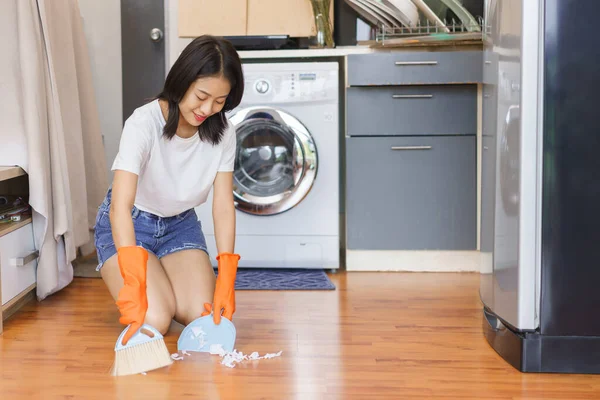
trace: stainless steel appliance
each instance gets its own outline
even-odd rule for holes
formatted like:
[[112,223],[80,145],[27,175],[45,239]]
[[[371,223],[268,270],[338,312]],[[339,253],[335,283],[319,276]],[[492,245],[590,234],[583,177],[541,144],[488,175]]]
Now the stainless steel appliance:
[[485,0],[485,43],[483,99],[481,252],[483,261],[480,293],[483,304],[483,326],[486,338],[493,349],[518,370],[527,372],[600,373],[600,252],[600,169],[598,121],[600,113],[596,98],[600,92],[600,40],[595,30],[600,9],[600,2],[557,0]]

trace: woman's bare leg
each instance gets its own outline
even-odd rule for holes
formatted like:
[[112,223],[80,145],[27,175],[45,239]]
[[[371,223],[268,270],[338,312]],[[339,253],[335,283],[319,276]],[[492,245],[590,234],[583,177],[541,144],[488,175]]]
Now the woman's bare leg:
[[[152,326],[164,335],[168,330],[175,314],[176,304],[171,284],[159,260],[153,254],[149,253],[147,268],[147,288],[148,308],[144,322]],[[112,296],[116,301],[119,292],[123,285],[123,280],[119,268],[117,255],[116,254],[106,261],[100,270],[102,277]]]
[[215,286],[215,274],[207,253],[201,250],[193,249],[183,250],[162,257],[161,262],[171,283],[176,302],[175,320],[183,325],[187,325],[196,318],[200,317],[204,309],[204,303],[212,303]]

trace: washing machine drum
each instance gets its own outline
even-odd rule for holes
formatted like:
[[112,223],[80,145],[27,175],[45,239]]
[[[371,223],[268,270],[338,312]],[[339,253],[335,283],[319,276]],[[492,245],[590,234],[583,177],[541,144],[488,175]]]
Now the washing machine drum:
[[229,119],[235,126],[237,137],[237,144],[234,175],[234,194],[237,210],[256,215],[275,215],[289,210],[299,204],[309,193],[313,185],[318,167],[317,150],[312,136],[302,123],[287,113],[277,109],[261,107],[253,107],[240,110]]

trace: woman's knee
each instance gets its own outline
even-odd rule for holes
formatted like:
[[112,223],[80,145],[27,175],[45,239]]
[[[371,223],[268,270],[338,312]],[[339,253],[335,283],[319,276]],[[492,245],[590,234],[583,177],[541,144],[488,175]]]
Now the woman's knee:
[[152,326],[164,335],[168,330],[175,314],[176,306],[175,297],[168,278],[159,262],[154,255],[150,255],[148,262],[147,285],[148,310],[147,310],[145,322]]
[[207,253],[201,250],[183,250],[163,257],[162,262],[164,266],[172,287],[176,302],[176,309],[175,320],[183,325],[187,325],[192,321],[200,317],[204,310],[204,303],[212,303],[215,286],[215,274]]
[[[175,317],[177,321],[183,324],[183,325],[187,325],[196,319],[201,317],[201,314],[205,311],[204,304],[202,301],[198,303],[194,303],[183,310],[178,310],[178,311]],[[206,299],[206,303],[212,303],[212,299]]]
[[145,323],[151,326],[157,330],[164,336],[168,331],[174,316],[174,310],[170,310],[169,307],[149,307],[147,311],[145,319]]

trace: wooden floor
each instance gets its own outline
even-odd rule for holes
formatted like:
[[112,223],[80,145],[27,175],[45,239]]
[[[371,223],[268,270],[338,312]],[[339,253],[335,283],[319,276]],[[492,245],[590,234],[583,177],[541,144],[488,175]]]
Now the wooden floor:
[[[305,292],[237,292],[237,312],[234,319],[238,333],[237,348],[245,353],[283,351],[282,357],[249,363],[230,369],[220,364],[218,356],[193,355],[166,368],[143,375],[114,378],[107,375],[114,356],[113,346],[121,330],[116,309],[101,280],[78,278],[66,289],[40,303],[29,305],[5,322],[5,332],[0,338],[0,399],[131,399],[177,399],[184,397],[199,399],[519,399],[600,399],[600,376],[534,374],[521,374],[503,361],[485,342],[481,328],[481,306],[478,295],[479,278],[477,274],[342,273],[331,277],[338,290]],[[175,325],[166,338],[169,349],[174,353],[180,327]]]

